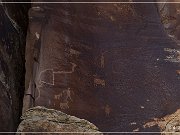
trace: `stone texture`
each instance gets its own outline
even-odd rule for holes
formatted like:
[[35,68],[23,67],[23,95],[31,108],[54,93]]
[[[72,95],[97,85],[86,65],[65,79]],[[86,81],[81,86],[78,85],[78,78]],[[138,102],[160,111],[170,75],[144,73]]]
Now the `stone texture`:
[[166,116],[159,119],[158,118],[154,119],[151,121],[147,122],[144,126],[144,127],[148,127],[157,126],[159,127],[162,135],[171,135],[178,134],[180,131],[180,109],[178,109],[175,113],[168,115],[166,115]]
[[[175,4],[171,3],[161,3],[158,5],[160,13],[162,20],[163,25],[164,23],[165,28],[169,35],[179,40],[180,40],[180,4],[174,3]],[[160,2],[180,2],[179,0],[157,0]]]
[[[84,134],[90,132],[94,132],[90,134],[93,135],[101,135],[103,134],[99,132],[97,127],[89,122],[83,119],[80,119],[76,117],[68,115],[62,112],[52,109],[48,109],[44,107],[37,106],[26,111],[21,117],[22,121],[19,126],[17,132],[60,132],[62,133],[60,134],[64,135],[66,134],[61,132],[76,132],[81,132],[81,134]],[[53,133],[40,133],[42,134],[46,134],[48,135]],[[16,133],[19,134],[21,133]]]
[[33,4],[29,12],[30,19],[26,50],[26,91],[24,99],[24,110],[30,107],[37,106],[43,106],[55,109],[77,117],[85,119],[93,123],[102,131],[161,131],[158,127],[145,128],[143,125],[153,118],[161,118],[176,111],[180,106],[180,93],[179,72],[180,52],[178,44],[167,36],[161,21],[157,8],[155,4],[45,4]]
[[[17,127],[19,123],[19,119],[21,115],[22,104],[22,100],[24,93],[24,84],[25,80],[24,76],[25,72],[25,67],[24,65],[25,61],[24,57],[25,51],[25,40],[26,32],[24,32],[27,27],[27,20],[24,19],[25,16],[27,17],[27,15],[25,11],[20,8],[22,6],[21,4],[17,5],[10,4],[11,5],[5,5],[1,4],[0,7],[0,92],[0,132],[5,131],[16,131]],[[19,26],[20,21],[18,20],[22,19],[23,19],[23,20]],[[23,29],[21,26],[23,23]],[[19,7],[18,9],[18,10],[15,8]],[[7,10],[10,8],[12,10]],[[13,12],[16,10],[18,12]],[[11,6],[13,5],[13,9]]]

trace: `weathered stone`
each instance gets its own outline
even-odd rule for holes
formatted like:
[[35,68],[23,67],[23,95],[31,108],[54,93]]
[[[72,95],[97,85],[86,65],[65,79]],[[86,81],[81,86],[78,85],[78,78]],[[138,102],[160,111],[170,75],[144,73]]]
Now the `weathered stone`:
[[143,125],[153,118],[160,118],[172,113],[180,107],[180,85],[179,81],[180,57],[179,46],[166,34],[159,15],[156,4],[136,4],[132,3],[126,4],[56,4],[38,3],[40,4],[32,4],[29,14],[30,19],[26,50],[26,91],[24,99],[24,110],[33,106],[43,106],[59,110],[71,115],[85,119],[93,123],[102,131],[160,131],[159,127],[144,128]]
[[144,127],[147,127],[145,128],[149,127],[158,126],[160,130],[162,135],[171,135],[178,134],[180,131],[180,110],[178,109],[175,113],[167,115],[161,118],[156,118],[151,121],[150,121],[145,124],[144,123]]
[[[25,15],[27,18],[27,13],[23,12],[21,8],[18,8],[18,12],[14,12],[16,9],[17,11],[16,6],[18,7],[22,4],[18,5],[19,4],[15,5],[11,4],[15,8],[9,8],[10,5],[8,5],[0,4],[0,92],[0,132],[3,131],[16,131],[18,125],[20,121],[19,122],[20,115],[21,117],[22,101],[24,93],[24,84],[25,80],[24,76],[25,72],[25,67],[24,65],[25,61],[24,57],[25,53],[25,39],[26,35],[25,28],[27,31],[27,23],[28,23],[26,19],[24,19]],[[21,24],[20,23],[21,18],[23,20]],[[21,26],[23,22],[23,27],[21,27]],[[8,8],[10,9],[12,10],[8,10]]]
[[180,2],[180,0],[158,0],[158,2],[165,2],[163,3],[159,3],[158,5],[162,21],[162,23],[163,23],[166,30],[169,35],[174,37],[179,40],[180,40],[180,4],[174,3],[165,3],[168,2]]
[[[46,109],[48,108],[38,106],[30,109],[25,112],[21,117],[22,121],[19,126],[17,132],[61,132],[62,135],[67,134],[64,132],[69,132],[71,133],[69,134],[74,134],[70,132],[75,132],[78,134],[78,132],[83,134],[92,132],[91,133],[91,135],[101,135],[103,134],[99,132],[97,127],[91,123],[83,119],[80,119],[76,117],[68,115],[62,112],[52,109]],[[47,134],[53,134],[51,133],[46,133]],[[41,134],[45,134],[45,133],[41,133]]]

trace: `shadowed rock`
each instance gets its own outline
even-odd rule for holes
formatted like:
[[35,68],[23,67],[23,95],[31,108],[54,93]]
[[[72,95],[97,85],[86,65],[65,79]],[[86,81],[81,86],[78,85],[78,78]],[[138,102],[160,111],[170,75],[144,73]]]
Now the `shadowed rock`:
[[[12,4],[8,5],[0,4],[0,92],[0,132],[16,131],[16,129],[19,123],[19,119],[21,115],[22,105],[22,101],[24,93],[24,85],[25,79],[24,81],[25,67],[24,65],[25,61],[24,57],[25,51],[25,39],[26,33],[27,25],[28,21],[24,18],[27,17],[26,11],[22,9],[22,5],[20,4],[14,5]],[[25,7],[26,7],[28,11],[28,3]],[[20,19],[24,20],[19,24],[20,23]]]

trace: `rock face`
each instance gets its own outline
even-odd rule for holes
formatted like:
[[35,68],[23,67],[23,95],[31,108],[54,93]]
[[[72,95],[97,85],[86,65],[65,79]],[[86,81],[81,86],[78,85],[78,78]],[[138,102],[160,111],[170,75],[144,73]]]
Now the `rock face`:
[[[24,113],[22,117],[21,116],[22,121],[19,126],[17,132],[60,132],[62,133],[60,134],[64,135],[66,134],[61,132],[63,132],[76,132],[78,135],[78,132],[81,132],[81,134],[91,132],[91,135],[102,135],[102,133],[98,132],[98,128],[96,126],[85,120],[77,118],[73,116],[68,115],[64,113],[53,109],[49,109],[42,107],[36,107],[28,110]],[[53,133],[46,133],[48,135]]]
[[144,127],[148,127],[157,126],[159,127],[162,135],[173,135],[178,133],[179,131],[180,133],[180,110],[178,109],[175,113],[168,115],[160,119],[156,119],[158,118],[152,120],[152,121],[147,122],[144,126]]
[[[17,127],[19,123],[19,119],[21,115],[22,105],[22,100],[24,93],[24,84],[25,80],[24,76],[25,72],[25,65],[24,67],[25,60],[24,56],[25,52],[25,40],[26,32],[24,32],[27,27],[27,20],[24,19],[25,16],[28,17],[24,9],[23,11],[20,5],[17,4],[16,6],[10,8],[9,5],[0,5],[0,92],[0,131],[16,131]],[[23,19],[24,21],[23,20],[19,26],[19,19]],[[18,23],[14,18],[13,20],[12,16],[17,19],[18,19]],[[16,8],[17,12],[13,12]],[[18,9],[17,11],[17,7],[19,7]]]
[[[180,4],[174,3],[175,4],[169,3],[162,3],[158,5],[160,13],[160,14],[162,18],[162,23],[164,24],[165,28],[167,31],[169,35],[173,36],[179,40],[180,40]],[[159,0],[160,3],[160,1],[169,2],[180,2],[180,0]]]
[[143,128],[145,123],[154,118],[161,118],[176,111],[180,106],[180,85],[179,80],[180,70],[180,50],[176,43],[168,37],[161,22],[157,8],[155,4],[45,4],[32,4],[29,14],[30,19],[26,51],[26,91],[24,99],[24,110],[33,106],[43,106],[61,111],[71,115],[85,119],[93,123],[102,131],[160,131],[159,127]]
[[[180,110],[178,109],[174,114],[167,116],[164,118],[167,123],[163,131],[164,132],[174,132],[179,133],[180,131]],[[167,134],[167,133],[164,135],[172,135],[175,133],[171,133]]]

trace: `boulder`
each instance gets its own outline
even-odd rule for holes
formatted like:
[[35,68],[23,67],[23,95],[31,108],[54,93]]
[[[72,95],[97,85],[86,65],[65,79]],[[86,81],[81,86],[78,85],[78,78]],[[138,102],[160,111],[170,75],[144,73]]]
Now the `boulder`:
[[[91,133],[91,135],[101,135],[103,134],[99,132],[97,127],[93,124],[87,121],[87,120],[76,118],[78,117],[71,116],[64,113],[63,112],[52,109],[48,109],[44,107],[37,106],[26,111],[21,117],[22,121],[19,126],[17,132],[41,132],[41,134],[44,134],[48,135],[53,134],[52,132],[56,133],[61,132],[62,135],[69,133],[70,135],[74,133],[81,133],[79,134]],[[19,133],[17,133],[17,135],[21,134]]]

